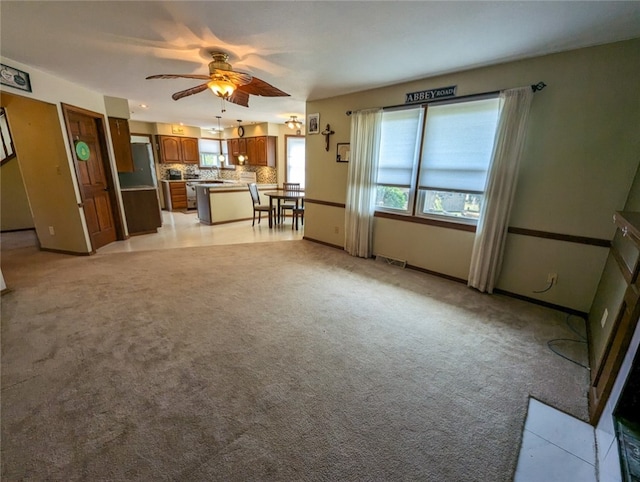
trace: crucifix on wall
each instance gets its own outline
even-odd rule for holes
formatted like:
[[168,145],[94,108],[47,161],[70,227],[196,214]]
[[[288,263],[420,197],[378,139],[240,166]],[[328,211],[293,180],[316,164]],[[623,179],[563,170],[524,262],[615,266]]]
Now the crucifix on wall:
[[329,152],[329,148],[330,136],[336,133],[330,128],[330,124],[327,124],[325,130],[320,133],[325,136],[325,150]]

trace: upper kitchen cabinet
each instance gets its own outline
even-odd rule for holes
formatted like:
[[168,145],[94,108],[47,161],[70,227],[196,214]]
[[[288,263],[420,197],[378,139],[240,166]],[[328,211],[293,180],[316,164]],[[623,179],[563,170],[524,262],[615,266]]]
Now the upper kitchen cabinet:
[[234,164],[238,164],[238,156],[243,155],[247,156],[249,165],[275,167],[276,165],[276,153],[277,137],[273,136],[261,136],[259,137],[237,138],[229,139],[230,161]]
[[131,148],[131,139],[129,125],[127,119],[108,117],[109,127],[111,136],[117,170],[119,172],[134,172],[134,166]]
[[252,161],[252,157],[249,154],[249,164],[260,166],[276,167],[276,153],[277,137],[270,136],[255,137],[255,154]]
[[160,162],[167,163],[181,163],[198,164],[199,160],[198,138],[167,136],[161,136],[158,137]]

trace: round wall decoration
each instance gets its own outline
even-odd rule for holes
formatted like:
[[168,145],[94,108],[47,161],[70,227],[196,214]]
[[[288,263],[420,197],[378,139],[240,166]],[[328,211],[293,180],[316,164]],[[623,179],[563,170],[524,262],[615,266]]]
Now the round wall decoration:
[[90,151],[89,147],[85,142],[81,141],[76,141],[75,145],[75,149],[78,159],[82,161],[87,161],[90,157]]

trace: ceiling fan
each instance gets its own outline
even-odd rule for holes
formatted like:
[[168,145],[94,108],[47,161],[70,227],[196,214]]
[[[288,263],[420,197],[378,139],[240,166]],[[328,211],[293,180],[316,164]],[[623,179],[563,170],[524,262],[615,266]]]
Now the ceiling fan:
[[209,75],[173,74],[161,74],[149,76],[145,79],[162,79],[185,78],[205,80],[205,83],[173,94],[172,99],[177,100],[210,89],[216,96],[228,101],[248,108],[249,94],[268,97],[281,97],[290,95],[262,80],[247,73],[233,70],[228,62],[229,56],[225,52],[214,51],[209,52],[214,60],[209,63]]

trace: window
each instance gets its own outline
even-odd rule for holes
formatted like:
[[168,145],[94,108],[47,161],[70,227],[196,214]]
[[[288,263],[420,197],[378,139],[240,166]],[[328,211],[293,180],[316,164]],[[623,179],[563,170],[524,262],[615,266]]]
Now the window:
[[462,102],[451,102],[415,107],[383,113],[376,199],[377,209],[389,212],[426,217],[445,217],[458,222],[475,224],[482,208],[485,187],[498,119],[499,99],[495,97]]
[[420,143],[421,132],[424,109],[420,108],[384,112],[382,117],[381,140],[377,180],[376,205],[384,209],[397,212],[408,213],[413,200],[412,195]]
[[[219,140],[201,138],[199,141],[199,147],[200,157],[199,166],[205,168],[223,167],[228,159],[228,154],[227,143]],[[224,156],[226,160],[221,162],[218,158],[221,152]]]
[[303,190],[305,186],[305,140],[304,136],[286,136],[286,182],[299,183]]

